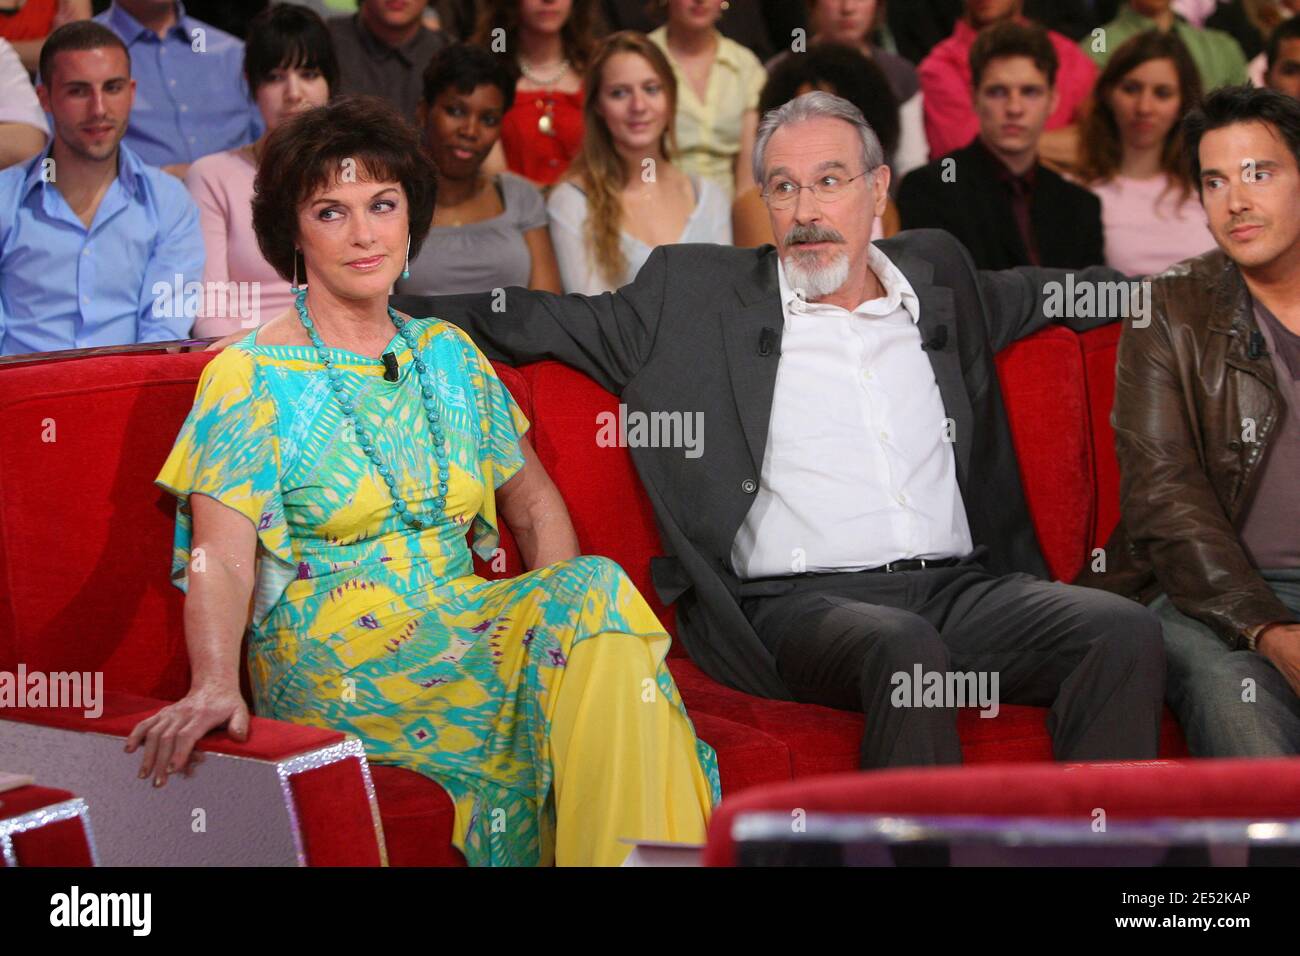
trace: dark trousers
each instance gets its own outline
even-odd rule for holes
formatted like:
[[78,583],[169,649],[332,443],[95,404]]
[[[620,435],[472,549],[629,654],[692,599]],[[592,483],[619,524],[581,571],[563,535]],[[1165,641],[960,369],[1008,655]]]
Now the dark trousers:
[[799,701],[863,712],[867,721],[860,755],[862,768],[961,763],[961,753],[951,696],[938,705],[916,706],[916,698],[898,690],[921,672],[997,675],[998,703],[1045,706],[1056,759],[1070,761],[1156,758],[1164,692],[1165,664],[1159,620],[1141,605],[1106,592],[1044,581],[1026,574],[992,575],[973,557],[951,567],[889,573],[857,572],[806,575],[741,582],[738,596],[743,610],[775,658],[778,672]]

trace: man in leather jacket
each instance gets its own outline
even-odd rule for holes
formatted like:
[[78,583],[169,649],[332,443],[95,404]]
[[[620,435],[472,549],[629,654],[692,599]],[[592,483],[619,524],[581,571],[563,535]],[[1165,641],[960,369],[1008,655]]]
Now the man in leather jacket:
[[1112,419],[1121,474],[1121,521],[1104,554],[1080,582],[1141,599],[1162,618],[1166,650],[1168,701],[1180,719],[1192,753],[1199,756],[1258,756],[1300,753],[1300,502],[1300,103],[1272,90],[1228,86],[1212,93],[1185,121],[1184,132],[1190,167],[1219,250],[1176,265],[1152,282],[1150,317],[1126,322],[1120,344]]

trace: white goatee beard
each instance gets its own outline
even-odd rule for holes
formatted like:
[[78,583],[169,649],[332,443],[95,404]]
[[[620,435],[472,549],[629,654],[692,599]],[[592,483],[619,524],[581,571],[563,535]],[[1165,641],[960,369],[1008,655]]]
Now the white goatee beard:
[[798,260],[801,258],[797,252],[790,255],[783,263],[786,279],[792,289],[800,291],[805,301],[815,301],[833,293],[846,283],[849,273],[849,258],[844,252],[838,253],[827,265],[820,265],[815,262],[806,266]]

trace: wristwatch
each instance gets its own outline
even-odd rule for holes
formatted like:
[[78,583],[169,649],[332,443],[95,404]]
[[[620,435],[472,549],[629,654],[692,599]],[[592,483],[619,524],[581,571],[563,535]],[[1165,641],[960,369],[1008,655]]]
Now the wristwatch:
[[1285,625],[1290,622],[1284,621],[1271,621],[1246,629],[1243,633],[1244,642],[1247,648],[1252,651],[1258,651],[1257,644],[1258,639],[1264,630],[1277,624]]
[[1265,628],[1269,626],[1269,622],[1250,627],[1243,632],[1244,641],[1248,650],[1257,652],[1257,641],[1260,634]]

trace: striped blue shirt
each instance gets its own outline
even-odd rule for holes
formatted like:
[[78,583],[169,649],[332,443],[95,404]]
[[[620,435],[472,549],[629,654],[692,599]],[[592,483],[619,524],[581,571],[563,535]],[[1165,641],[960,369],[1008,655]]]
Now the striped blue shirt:
[[93,19],[115,31],[128,47],[136,90],[125,142],[147,163],[158,166],[191,162],[205,155],[238,147],[259,138],[264,128],[260,113],[249,97],[242,71],[244,48],[242,41],[186,14],[183,5],[177,2],[177,21],[161,39],[115,3],[108,10]]

